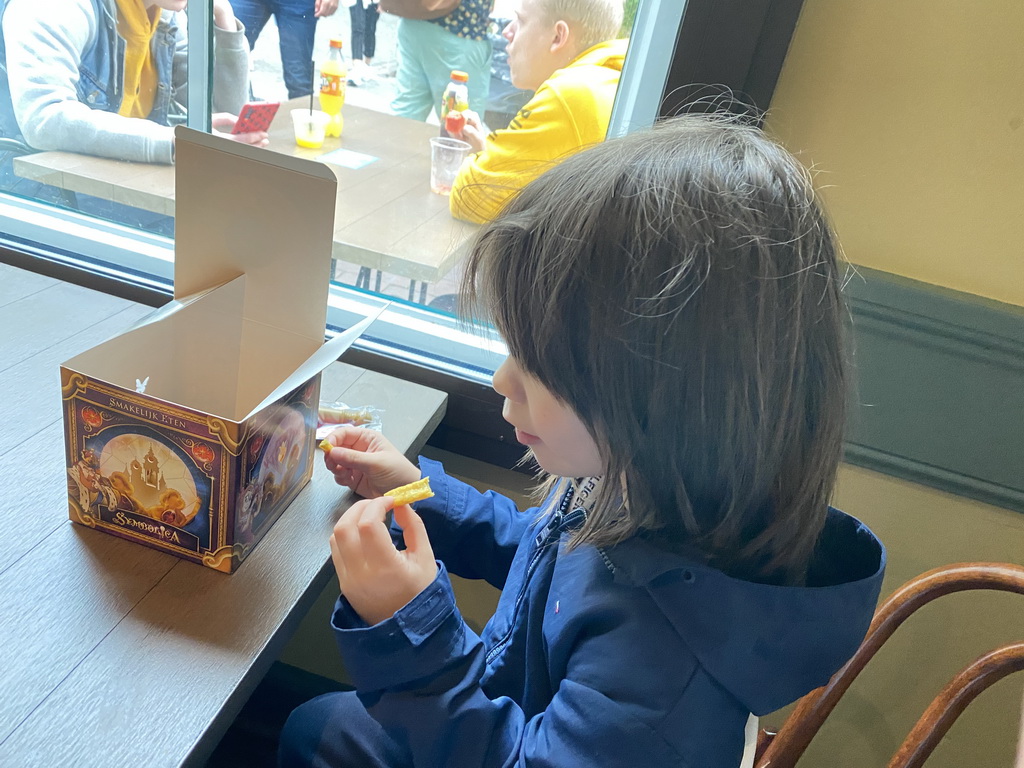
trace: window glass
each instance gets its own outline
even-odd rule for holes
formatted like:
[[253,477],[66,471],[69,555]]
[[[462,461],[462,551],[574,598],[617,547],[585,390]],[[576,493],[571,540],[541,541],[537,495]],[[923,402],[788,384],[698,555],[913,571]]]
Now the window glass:
[[[627,0],[622,26],[587,30],[585,50],[561,49],[553,56],[540,42],[553,22],[542,14],[543,0],[462,0],[458,10],[441,22],[401,19],[364,0],[340,0],[335,12],[320,18],[270,15],[259,0],[183,0],[68,0],[61,14],[36,0],[7,0],[2,7],[0,50],[5,67],[0,76],[0,230],[11,243],[45,248],[91,268],[168,290],[173,280],[174,182],[172,127],[180,123],[230,134],[224,115],[240,113],[246,101],[281,104],[270,126],[268,149],[326,161],[339,176],[331,324],[346,325],[346,312],[358,314],[357,302],[395,301],[392,311],[404,313],[379,340],[443,366],[461,359],[469,372],[484,372],[502,350],[482,332],[468,335],[451,318],[463,257],[479,221],[488,219],[500,204],[490,194],[508,195],[557,157],[578,148],[566,137],[580,132],[566,123],[586,113],[594,141],[602,139],[608,122],[638,0]],[[291,111],[327,106],[320,95],[332,40],[340,40],[345,67],[342,133],[313,148],[296,146]],[[431,192],[431,142],[446,128],[472,145],[461,170],[476,162],[476,173],[457,185],[451,197]],[[456,88],[453,112],[466,112],[464,122],[441,120],[442,93],[456,68],[467,73],[468,111]],[[462,200],[461,219],[449,212],[452,197]],[[434,74],[427,84],[417,71],[430,64]],[[570,113],[553,107],[567,98],[575,107]],[[471,112],[480,116],[475,140]],[[662,6],[661,0],[644,0],[644,6]],[[294,0],[313,9],[314,0]]]
[[[270,149],[319,159],[331,165],[340,179],[336,220],[334,281],[343,286],[446,312],[454,311],[461,261],[479,222],[491,217],[505,198],[560,155],[605,135],[624,58],[628,33],[637,2],[632,0],[621,17],[609,10],[605,19],[572,21],[574,38],[553,56],[542,44],[559,20],[547,18],[544,0],[463,0],[449,23],[412,20],[381,12],[377,3],[366,0],[343,1],[334,13],[314,20],[269,13],[263,0],[232,0],[235,12],[246,25],[252,51],[252,95],[255,100],[281,103],[270,134]],[[309,128],[310,110],[332,109],[337,99],[323,99],[323,88],[332,88],[332,47],[344,66],[341,137],[327,136],[320,147],[295,147],[291,111],[299,110],[298,125]],[[463,169],[454,179],[453,199],[431,192],[431,139],[444,135],[448,127],[462,141],[474,134]],[[451,100],[444,100],[454,69],[458,71]],[[443,116],[444,111],[462,112],[467,108],[478,116]]]
[[[187,100],[187,27],[183,13],[167,10],[183,4],[169,0],[128,2],[109,0],[70,0],[59,8],[32,0],[8,0],[0,6],[2,17],[0,94],[0,190],[21,198],[163,236],[173,235],[173,221],[166,201],[148,194],[134,195],[134,178],[169,171],[173,156],[173,126],[185,120]],[[246,62],[243,49],[240,56],[223,58],[224,68],[234,66],[237,78],[244,80]]]

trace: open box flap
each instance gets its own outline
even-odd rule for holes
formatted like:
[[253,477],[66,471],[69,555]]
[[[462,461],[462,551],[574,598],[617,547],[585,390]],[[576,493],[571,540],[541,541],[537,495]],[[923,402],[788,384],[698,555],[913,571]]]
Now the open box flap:
[[118,333],[113,338],[132,331],[138,328],[158,322],[178,312],[198,300],[211,293],[232,280],[243,276],[239,274],[230,278],[223,283],[211,287],[198,293],[187,296],[181,299],[173,299],[140,318],[125,330]]
[[272,392],[241,421],[246,420],[262,409],[275,402],[289,392],[293,390],[337,360],[366,330],[390,304],[389,302],[364,319],[325,343]]
[[330,277],[337,181],[329,166],[179,126],[175,129],[176,155],[175,189],[176,207],[174,287],[177,301],[222,284],[242,274],[247,275],[244,317],[313,340],[323,340]]
[[[244,275],[202,295],[204,300],[191,299],[159,312],[161,322],[144,322],[68,360],[63,366],[93,379],[131,391],[141,384],[148,397],[222,418],[230,418],[236,410],[236,391],[245,321],[242,316],[246,279]],[[292,368],[282,371],[278,365],[277,377],[272,369],[263,377],[264,392],[276,385]]]

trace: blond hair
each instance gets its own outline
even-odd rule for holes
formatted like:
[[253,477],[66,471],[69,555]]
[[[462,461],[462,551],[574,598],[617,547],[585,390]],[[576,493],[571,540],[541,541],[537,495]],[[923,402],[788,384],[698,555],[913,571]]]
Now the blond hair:
[[595,45],[618,37],[622,26],[624,13],[623,0],[539,0],[540,9],[551,23],[561,20],[567,23],[579,43],[579,53],[584,51]]

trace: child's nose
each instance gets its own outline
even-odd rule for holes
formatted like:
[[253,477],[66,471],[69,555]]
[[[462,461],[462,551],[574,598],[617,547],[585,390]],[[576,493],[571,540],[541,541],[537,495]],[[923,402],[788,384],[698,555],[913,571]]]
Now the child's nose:
[[502,35],[507,41],[511,42],[513,36],[512,29],[514,22],[509,22],[502,31]]
[[506,358],[500,366],[495,371],[492,378],[492,388],[500,395],[510,400],[516,400],[516,393],[517,389],[513,363],[511,362],[511,358]]

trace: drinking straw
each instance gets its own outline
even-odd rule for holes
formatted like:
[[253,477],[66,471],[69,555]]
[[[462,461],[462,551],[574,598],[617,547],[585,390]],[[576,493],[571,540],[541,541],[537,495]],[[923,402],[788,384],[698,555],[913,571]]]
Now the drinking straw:
[[316,70],[315,59],[313,59],[311,68],[312,74],[311,87],[309,101],[309,107],[310,119],[312,119],[314,93],[316,84]]

